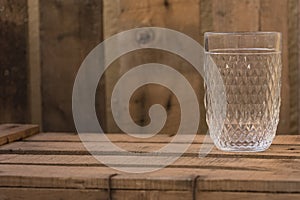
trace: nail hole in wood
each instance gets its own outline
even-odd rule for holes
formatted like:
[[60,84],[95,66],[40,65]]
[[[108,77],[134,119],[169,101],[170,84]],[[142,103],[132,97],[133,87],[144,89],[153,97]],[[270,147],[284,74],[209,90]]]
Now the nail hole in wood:
[[290,148],[287,150],[297,150],[294,148]]
[[170,5],[170,4],[168,0],[164,0],[164,5],[167,9]]

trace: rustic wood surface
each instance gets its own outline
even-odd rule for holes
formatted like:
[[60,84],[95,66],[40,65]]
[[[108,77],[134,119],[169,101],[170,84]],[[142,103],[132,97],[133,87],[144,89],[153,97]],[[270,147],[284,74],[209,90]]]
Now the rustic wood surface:
[[[297,43],[298,50],[298,54],[297,59],[298,57],[298,63],[297,67],[298,71],[298,77],[297,86],[299,86],[300,82],[300,48],[299,50],[300,44],[300,34],[298,34],[297,34],[298,38],[297,36],[298,40],[297,42],[298,44]],[[300,97],[300,87],[298,87],[298,99],[297,97],[298,101],[297,100],[298,104],[298,127],[300,126],[300,105],[299,101]],[[296,14],[298,14],[298,18],[297,16],[298,22],[298,30],[297,28],[298,33],[300,32],[300,11]],[[298,6],[300,6],[300,0],[298,2]],[[299,128],[298,129],[298,130],[300,129],[300,128]]]
[[28,61],[29,82],[28,89],[28,106],[30,110],[30,123],[34,124],[38,124],[42,130],[42,106],[41,83],[41,65],[40,44],[41,46],[40,40],[40,36],[39,5],[39,0],[27,0],[28,10],[28,52],[29,50]]
[[[41,58],[42,103],[43,128],[48,131],[75,131],[72,115],[72,90],[76,74],[83,60],[87,55],[96,45],[102,41],[102,0],[90,0],[86,1],[80,0],[65,0],[61,1],[53,0],[40,1],[39,19],[40,29]],[[100,98],[99,100],[101,105],[104,105]]]
[[[173,0],[138,1],[140,3],[130,0],[122,1],[118,3],[108,0],[104,0],[103,26],[105,38],[117,33],[131,28],[149,26],[156,26],[165,27],[178,30],[192,37],[203,44],[203,34],[207,31],[225,32],[242,31],[278,31],[283,33],[283,47],[282,94],[282,100],[279,125],[278,130],[278,134],[297,134],[299,127],[298,92],[299,78],[297,54],[298,48],[295,44],[298,39],[297,21],[299,13],[299,6],[296,0],[215,0],[211,1],[203,0],[185,2],[183,5],[181,1]],[[185,68],[191,70],[187,65],[177,60],[176,56],[167,56],[160,52],[141,51],[126,55],[113,64],[107,72],[106,85],[106,103],[107,127],[109,132],[119,132],[120,130],[116,125],[112,117],[110,106],[110,100],[112,91],[115,83],[125,72],[133,67],[142,63],[158,61],[180,69]],[[148,111],[149,106],[158,102],[167,108],[169,120],[162,132],[173,134],[180,116],[178,107],[178,103],[166,89],[150,86],[146,86],[135,93],[130,104],[133,120],[140,125],[149,124]],[[203,101],[203,89],[201,77],[194,77],[196,73],[189,73],[179,70],[190,80],[197,94],[201,106],[200,109],[204,114]],[[200,126],[199,133],[205,133],[207,128],[204,119],[205,115],[202,115]],[[176,11],[179,5],[181,10]]]
[[[289,76],[290,94],[290,133],[298,133],[298,127],[300,130],[300,114],[299,106],[300,108],[300,102],[298,97],[299,93],[300,76],[299,63],[299,51],[300,49],[298,45],[299,29],[298,23],[300,20],[299,4],[299,0],[289,0],[288,3],[288,40],[288,66],[289,70],[288,72]],[[297,27],[298,25],[298,28],[294,28]]]
[[[151,26],[158,27],[166,27],[186,34],[199,42],[200,30],[200,14],[199,0],[191,0],[183,1],[173,0],[163,1],[159,0],[149,1],[142,1],[128,0],[120,1],[117,5],[114,1],[104,0],[103,8],[104,28],[104,37],[107,38],[122,31],[138,27],[147,27]],[[106,72],[106,106],[107,128],[108,132],[120,132],[119,128],[112,117],[110,100],[114,86],[120,77],[129,70],[139,65],[147,63],[161,63],[173,67],[186,77],[190,81],[191,85],[196,92],[199,102],[200,108],[200,130],[205,133],[207,129],[205,121],[204,96],[204,90],[202,78],[191,65],[184,60],[175,55],[162,51],[148,49],[130,53],[122,57],[112,64]],[[154,104],[160,104],[166,108],[168,117],[165,127],[161,132],[169,134],[174,134],[177,130],[180,118],[180,109],[179,104],[174,94],[164,87],[152,84],[143,87],[136,91],[132,97],[130,104],[131,115],[134,121],[140,125],[147,125],[150,121],[148,114],[149,107]],[[135,42],[143,42],[135,40],[133,41],[127,41],[128,43]],[[146,75],[135,78],[145,79]],[[161,37],[158,35],[154,35],[153,37]],[[174,80],[175,85],[178,80]],[[158,40],[157,38],[152,39]],[[123,117],[128,118],[128,116]]]
[[[290,198],[295,199],[300,198],[300,136],[296,135],[277,136],[272,145],[267,151],[258,153],[238,153],[222,152],[214,148],[205,158],[198,158],[198,152],[204,136],[198,135],[188,150],[176,161],[171,165],[158,171],[144,174],[129,174],[109,168],[100,163],[86,151],[77,134],[69,133],[41,133],[22,140],[0,146],[0,199],[47,199],[108,199],[108,177],[112,174],[116,174],[111,180],[111,189],[112,199],[193,199],[193,179],[198,176],[195,187],[196,199],[286,199]],[[121,134],[108,134],[109,139],[120,147],[131,151],[150,152],[167,144],[173,138],[166,135],[158,135],[149,139],[140,139]],[[111,156],[120,155],[120,152],[101,152]],[[176,145],[183,145],[185,141],[179,141]],[[1,125],[0,132],[1,134],[5,127]],[[141,164],[134,167],[146,167]],[[123,167],[129,167],[123,163]],[[100,143],[104,141],[96,141]]]
[[259,14],[260,4],[260,0],[254,0],[250,1],[246,0],[212,0],[213,30],[223,32],[246,31],[259,31],[260,12]]
[[[52,0],[47,1],[33,0],[0,0],[0,52],[0,91],[0,122],[11,122],[15,123],[28,122],[42,124],[45,131],[74,131],[71,109],[71,95],[74,78],[81,62],[90,50],[103,40],[103,36],[108,37],[121,31],[136,27],[153,26],[166,27],[180,31],[190,36],[203,44],[203,34],[207,31],[279,31],[283,33],[283,73],[282,102],[278,134],[297,134],[300,129],[300,100],[299,83],[300,79],[299,60],[299,34],[300,5],[299,0],[172,0],[135,1],[131,0],[114,1],[104,0],[66,0],[62,1]],[[118,132],[119,130],[111,116],[109,105],[112,87],[121,75],[136,65],[147,62],[159,61],[180,70],[190,81],[197,93],[200,104],[202,119],[199,132],[204,133],[207,128],[204,121],[203,91],[201,77],[195,76],[188,63],[170,54],[159,52],[141,51],[127,55],[117,60],[107,72],[107,78],[103,78],[100,83],[97,98],[97,111],[103,127],[110,132]],[[132,117],[138,124],[143,125],[149,123],[148,108],[152,103],[159,103],[168,108],[169,120],[163,132],[173,132],[176,128],[171,122],[177,123],[179,117],[177,100],[169,91],[162,87],[156,86],[145,86],[135,93],[130,104]],[[161,98],[155,98],[158,93]]]
[[27,0],[0,0],[0,123],[28,123],[28,111],[29,111],[27,103],[28,96],[27,92],[28,86],[28,80],[27,55],[28,55],[27,48],[28,32],[27,25],[28,27],[27,12]]
[[39,133],[39,126],[35,125],[30,125],[12,124],[3,124],[5,125],[0,125],[0,145],[1,145],[13,142],[17,140],[23,139],[25,138],[33,135]]

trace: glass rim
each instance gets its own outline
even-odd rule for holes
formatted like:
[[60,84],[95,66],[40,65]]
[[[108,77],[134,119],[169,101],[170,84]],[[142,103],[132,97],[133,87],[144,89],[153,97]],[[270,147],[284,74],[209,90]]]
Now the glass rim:
[[239,31],[241,32],[237,31],[239,32],[205,32],[205,36],[212,35],[245,35],[243,36],[248,35],[277,35],[281,36],[282,34],[281,32],[271,31]]
[[[218,52],[208,51],[206,49],[204,53],[207,55],[261,55],[280,54],[283,52],[281,51],[275,51],[277,50],[266,52]],[[270,49],[268,50],[272,50],[274,49]]]
[[[204,36],[205,44],[205,52],[213,53],[212,49],[213,50],[219,50],[231,48],[236,49],[241,49],[245,48],[246,49],[250,48],[254,49],[259,48],[257,49],[262,49],[262,48],[267,50],[270,52],[260,52],[260,54],[265,53],[277,52],[281,52],[282,50],[282,34],[281,32],[273,31],[242,31],[240,32],[205,32]],[[233,40],[232,44],[228,46],[224,47],[219,45],[210,47],[208,46],[209,42],[210,41],[219,41],[219,40],[223,41],[224,40]],[[248,39],[253,42],[254,42],[254,44],[244,45],[239,46],[239,40],[245,38],[243,39]],[[271,45],[265,46],[268,44],[264,41],[269,41],[267,40],[271,39],[270,41],[274,43],[275,44]],[[248,54],[250,52],[238,52],[238,54],[244,54],[244,53]],[[258,45],[259,41],[265,45]],[[224,52],[217,52],[220,53],[226,53]],[[252,54],[254,53],[253,51]]]

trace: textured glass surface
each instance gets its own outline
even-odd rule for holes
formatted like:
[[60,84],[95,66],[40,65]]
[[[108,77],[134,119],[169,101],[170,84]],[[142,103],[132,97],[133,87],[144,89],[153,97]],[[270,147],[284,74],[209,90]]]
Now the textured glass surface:
[[214,78],[210,76],[209,69],[212,64],[212,60],[217,66],[220,72],[226,88],[227,108],[226,118],[221,133],[211,136],[215,144],[219,149],[229,151],[262,151],[266,149],[270,146],[275,135],[279,119],[281,74],[281,56],[280,52],[269,51],[265,49],[258,49],[237,49],[233,50],[225,49],[206,53],[206,61],[205,72],[208,77],[208,81],[206,87],[206,98],[207,122],[210,129],[212,129],[217,118],[214,109],[212,109],[213,100],[211,97],[216,86],[214,82]]

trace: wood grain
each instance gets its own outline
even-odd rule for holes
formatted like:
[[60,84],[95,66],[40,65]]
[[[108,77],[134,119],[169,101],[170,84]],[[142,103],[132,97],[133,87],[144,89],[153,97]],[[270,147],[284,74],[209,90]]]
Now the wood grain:
[[[54,155],[89,155],[82,143],[78,142],[26,142],[20,141],[5,146],[0,148],[0,153],[13,154],[32,154],[41,155],[45,154]],[[260,158],[270,159],[283,158],[281,159],[290,158],[299,158],[300,149],[300,145],[273,145],[270,149],[264,152],[256,153],[232,153],[226,152],[224,153],[214,148],[208,156],[213,157],[227,157]],[[119,142],[115,144],[128,151],[145,153],[146,152],[151,152],[159,149],[166,145],[165,143],[139,143],[137,142],[133,143]],[[200,144],[192,144],[183,156],[198,156],[199,152]],[[103,155],[120,155],[120,152],[109,151],[107,152],[94,150],[96,154]],[[102,142],[89,142],[97,148],[97,145],[106,145]],[[181,147],[185,145],[184,143],[177,143],[173,145],[174,148]],[[179,153],[181,152],[174,151],[174,153]],[[167,154],[161,154],[164,155],[169,155]]]
[[288,134],[290,131],[290,116],[291,112],[290,108],[290,95],[289,72],[289,61],[288,56],[289,52],[288,41],[288,0],[261,0],[260,25],[260,30],[265,31],[277,31],[282,33],[282,65],[283,63],[282,72],[282,80],[281,99],[282,97],[280,112],[280,119],[278,127],[278,133],[284,134]]
[[10,143],[15,141],[17,140],[24,139],[35,134],[39,133],[39,126],[35,125],[30,125],[12,124],[2,124],[4,125],[0,125],[0,146],[4,144]]
[[[114,34],[131,28],[149,26],[157,26],[170,28],[185,33],[203,44],[203,34],[207,31],[279,31],[283,33],[283,50],[282,103],[278,133],[289,134],[297,134],[300,127],[299,82],[300,78],[299,61],[299,0],[293,0],[168,0],[138,1],[130,0],[114,1],[104,0],[102,5],[102,0],[72,0],[58,1],[16,0],[12,1],[0,0],[0,22],[1,36],[0,77],[1,81],[0,88],[0,122],[34,122],[40,124],[44,121],[46,131],[74,131],[71,109],[71,95],[74,78],[81,62],[88,52],[102,40],[104,35],[107,38]],[[123,57],[116,61],[107,72],[107,77],[100,81],[97,99],[97,112],[103,127],[108,126],[107,131],[119,132],[120,130],[113,121],[110,109],[110,96],[112,88],[120,76],[135,66],[147,62],[159,61],[180,70],[188,78],[198,95],[201,112],[201,122],[199,133],[205,133],[206,129],[203,102],[202,78],[196,75],[187,63],[173,55],[164,52],[140,51]],[[169,120],[163,132],[173,134],[180,115],[176,99],[166,88],[153,86],[145,86],[135,93],[130,104],[132,116],[135,122],[141,125],[149,123],[148,108],[154,103],[160,103],[164,106],[169,108],[168,112]],[[102,98],[106,93],[108,102]]]
[[[137,2],[133,0],[120,1],[118,5],[114,1],[104,0],[104,28],[105,38],[122,31],[138,27],[146,27],[151,26],[164,27],[176,30],[186,34],[199,42],[200,28],[199,29],[200,21],[199,17],[200,5],[198,0],[192,0],[184,1],[172,0],[164,1],[160,0],[150,1],[141,1]],[[166,52],[151,50],[141,50],[122,57],[112,64],[106,72],[106,107],[108,132],[120,132],[113,119],[111,112],[110,103],[112,90],[115,84],[122,75],[134,67],[146,63],[161,63],[173,67],[186,77],[190,82],[193,88],[196,92],[199,100],[201,115],[200,129],[203,131],[207,130],[204,113],[203,94],[204,96],[203,82],[201,76],[196,73],[192,66],[182,59],[175,55]],[[161,133],[172,134],[176,133],[180,117],[180,109],[178,101],[170,91],[161,86],[148,85],[141,88],[134,93],[130,102],[130,109],[133,120],[138,124],[142,126],[147,124],[151,121],[148,116],[148,111],[151,105],[156,104],[160,104],[167,109],[168,119],[164,128]],[[146,77],[136,77],[142,79]],[[130,42],[137,42],[135,41],[127,41]],[[176,84],[176,79],[173,83]]]
[[200,0],[200,43],[203,47],[204,45],[204,36],[205,32],[210,32],[215,31],[213,26],[213,22],[214,18],[213,17],[213,9],[212,4],[213,4],[211,0]]
[[259,20],[260,0],[250,0],[252,1],[246,0],[212,0],[213,23],[213,27],[214,31],[221,32],[249,31],[259,31]]
[[50,0],[46,1],[40,1],[40,29],[41,37],[42,85],[43,127],[45,131],[52,131],[56,130],[65,131],[75,131],[72,115],[72,90],[75,77],[81,63],[85,57],[102,39],[102,0],[91,0],[85,1],[79,0],[66,0],[62,1]]
[[[222,156],[216,157],[208,156],[204,158],[199,158],[195,155],[189,154],[185,156],[180,158],[171,165],[165,168],[180,169],[205,169],[234,171],[238,170],[248,172],[253,171],[257,172],[274,171],[282,171],[283,169],[287,171],[299,170],[300,168],[298,167],[300,163],[299,158],[293,162],[288,162],[288,159],[272,158],[265,159],[257,157],[258,158],[247,158],[247,156],[240,156],[223,158]],[[105,165],[96,160],[97,159],[89,155],[55,155],[21,154],[6,154],[1,156],[0,163],[2,165],[37,166],[54,166],[77,167],[105,167]],[[142,168],[149,167],[144,164],[135,165],[123,164],[122,166],[126,167],[133,166]],[[111,155],[111,157],[114,157],[118,158],[118,155]],[[111,166],[119,167],[121,166],[116,164]],[[160,165],[154,164],[151,166],[158,166]]]
[[[26,188],[0,188],[0,199],[11,200],[11,199],[16,200],[30,199],[37,200],[43,199],[52,200],[57,200],[58,198],[65,199],[105,200],[107,200],[108,195],[107,191],[97,189],[93,190],[71,189],[66,190],[62,189],[46,189],[38,188],[40,189]],[[150,191],[144,190],[140,190],[136,191],[132,190],[116,190],[118,191],[113,191],[112,196],[113,199],[124,200],[131,199],[129,200],[153,199],[157,200],[172,199],[181,200],[192,199],[192,193],[189,191],[166,191],[154,190]],[[248,193],[222,192],[199,192],[197,199],[224,200],[241,199],[250,200],[254,199],[265,200],[273,199],[271,200],[295,199],[299,197],[298,194],[262,193],[254,193],[246,192]]]
[[294,199],[300,198],[298,194],[294,194],[274,193],[253,193],[249,192],[245,193],[233,192],[202,192],[198,195],[203,199],[218,200],[222,199],[223,200],[229,200],[236,199],[251,200],[255,199],[264,200],[270,200],[268,199],[277,200]]
[[[283,33],[283,44],[282,103],[278,133],[283,134],[292,133],[296,133],[297,121],[297,113],[294,108],[298,101],[295,91],[294,82],[299,80],[295,77],[297,73],[292,72],[295,65],[292,58],[292,54],[295,50],[294,39],[294,33],[293,18],[297,5],[293,2],[286,0],[282,1],[262,0],[263,1],[255,0],[251,1],[247,0],[223,0],[207,1],[203,0],[198,2],[193,1],[188,5],[181,6],[180,1],[168,1],[167,6],[160,0],[148,2],[142,0],[138,3],[132,3],[132,1],[123,1],[116,5],[110,1],[104,1],[104,17],[105,37],[108,37],[115,33],[135,27],[148,26],[161,26],[181,31],[191,36],[202,43],[204,31],[230,32],[237,31],[279,31]],[[163,88],[146,86],[135,93],[130,104],[132,117],[137,124],[142,125],[149,123],[148,113],[148,108],[154,103],[159,103],[166,107],[171,101],[171,108],[168,112],[168,116],[172,122],[166,124],[166,128],[161,132],[172,133],[176,132],[176,125],[179,114],[178,111],[178,104],[171,94]],[[172,59],[170,56],[161,56],[157,53],[145,51],[123,57],[115,63],[107,73],[107,76],[112,78],[106,79],[107,84],[106,99],[108,100],[106,105],[108,117],[108,131],[115,132],[120,131],[114,122],[111,114],[110,105],[110,95],[115,82],[126,72],[133,67],[142,63],[157,60],[165,64],[165,61]],[[194,16],[199,16],[200,20],[191,20],[187,12],[178,12],[173,16],[177,4]],[[202,121],[199,132],[204,133],[206,129],[205,122]],[[176,67],[177,60],[173,62],[166,62],[166,64],[171,65]],[[202,84],[202,82],[192,80],[192,85],[197,85]],[[202,94],[203,90],[198,87],[193,88]],[[183,72],[188,77],[193,77],[192,73]],[[202,104],[203,96],[199,95],[199,103]],[[195,30],[189,29],[193,25]],[[292,66],[289,70],[289,61]],[[199,10],[191,8],[192,5]],[[185,13],[184,16],[177,13]],[[202,114],[205,109],[201,108]],[[289,40],[288,35],[292,36]],[[199,79],[199,76],[193,79]]]
[[[250,198],[265,199],[272,198],[276,199],[293,198],[299,198],[300,194],[300,170],[299,165],[300,161],[299,136],[278,136],[269,150],[261,153],[226,153],[214,149],[206,158],[197,158],[200,145],[204,136],[198,135],[192,145],[184,155],[171,165],[158,171],[144,174],[129,174],[114,170],[100,163],[86,151],[79,139],[78,135],[70,133],[43,133],[27,139],[0,147],[0,198],[13,199],[30,199],[33,193],[37,199],[41,198],[48,200],[63,198],[68,199],[107,199],[108,177],[112,174],[118,173],[111,179],[112,197],[116,199],[191,199],[193,191],[193,182],[195,177],[199,176],[196,181],[196,199],[245,199]],[[117,145],[125,149],[140,151],[151,151],[168,143],[171,138],[166,135],[159,135],[147,141],[136,138],[127,139],[123,134],[107,134],[110,139]],[[148,167],[142,165],[132,166],[123,163],[118,167]],[[106,152],[109,157],[120,155],[120,152]],[[8,127],[0,126],[0,130],[4,131]],[[106,145],[102,140],[101,145]],[[179,141],[178,145],[183,145]]]
[[[297,44],[298,50],[298,84],[296,85],[300,85],[300,33],[299,35],[300,29],[300,0],[298,2],[298,27],[297,31],[298,35],[298,46]],[[298,133],[300,129],[300,102],[299,104],[300,96],[300,87],[298,87],[298,126],[299,128]]]
[[48,200],[55,200],[59,199],[64,200],[72,199],[79,200],[83,199],[86,200],[106,200],[108,199],[108,195],[107,191],[98,189],[96,190],[88,189],[90,190],[70,189],[55,189],[33,188],[16,188],[13,187],[9,188],[0,188],[0,199],[3,200],[22,200],[26,199],[39,200],[43,199]]
[[0,0],[0,77],[0,123],[25,123],[29,121],[27,98],[28,79],[27,56],[28,54],[27,49],[28,47],[27,42],[28,38],[27,27],[28,23],[27,16],[27,0]]
[[87,189],[107,189],[107,179],[110,174],[118,173],[112,180],[112,189],[119,189],[146,190],[175,190],[179,191],[186,190],[191,190],[192,181],[196,174],[200,176],[197,186],[198,190],[203,191],[253,192],[282,193],[299,193],[299,175],[295,172],[293,173],[289,171],[285,174],[284,171],[264,172],[256,171],[234,170],[197,169],[165,168],[159,171],[143,174],[130,174],[122,173],[107,167],[84,167],[50,166],[46,165],[36,166],[25,165],[21,166],[17,165],[1,165],[1,173],[0,187],[19,187],[44,188]]
[[[35,136],[25,139],[25,141],[36,142],[40,142],[38,141],[45,142],[80,142],[81,140],[79,137],[78,134],[72,133],[54,132],[50,132],[52,133],[41,133]],[[153,137],[145,139],[141,139],[129,136],[129,135],[121,133],[118,134],[116,133],[112,134],[107,134],[107,136],[112,142],[135,143],[168,143],[174,138],[172,137],[167,137],[163,135],[158,134]],[[274,140],[272,144],[281,145],[299,145],[300,141],[300,136],[298,135],[292,136],[288,135],[284,136],[278,135]],[[196,135],[194,140],[193,143],[197,144],[201,144],[204,139],[204,135]],[[95,141],[93,142],[100,141],[104,141],[102,140],[83,140],[81,141]],[[181,142],[184,143],[184,141]]]
[[29,47],[28,49],[29,53],[28,58],[28,72],[29,70],[28,77],[29,81],[28,96],[28,103],[30,110],[29,109],[30,117],[30,123],[34,124],[38,124],[42,130],[42,106],[41,83],[41,70],[40,47],[40,33],[39,4],[39,0],[27,0],[28,10],[28,37],[29,35],[28,42]]
[[299,57],[298,54],[299,50],[298,45],[298,37],[299,33],[298,29],[298,25],[299,7],[298,0],[289,0],[288,3],[288,45],[289,51],[288,55],[289,67],[289,74],[290,96],[290,134],[298,134],[300,129],[299,116],[299,101],[298,94],[299,96],[298,86],[300,82],[299,75],[300,71],[299,70],[299,65],[298,61]]

